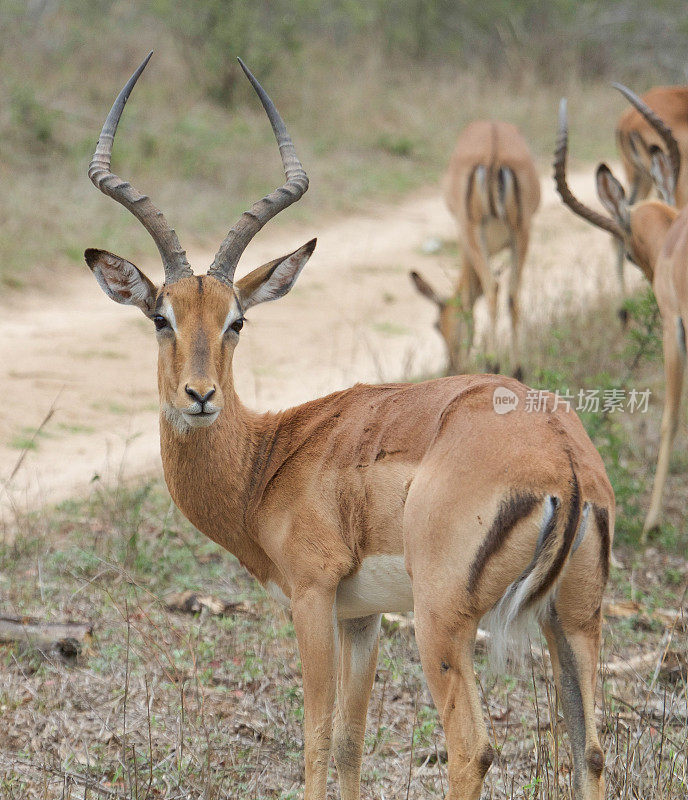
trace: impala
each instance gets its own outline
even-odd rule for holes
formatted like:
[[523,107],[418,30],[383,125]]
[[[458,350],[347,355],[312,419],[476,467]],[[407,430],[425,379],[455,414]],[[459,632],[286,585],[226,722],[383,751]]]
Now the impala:
[[[256,413],[243,406],[233,387],[232,362],[245,315],[254,305],[281,297],[290,289],[315,248],[315,239],[236,280],[235,271],[244,248],[266,222],[303,195],[309,183],[282,120],[266,93],[242,63],[274,129],[286,176],[284,185],[253,205],[229,231],[206,275],[194,275],[174,232],[150,200],[109,170],[118,118],[147,58],[122,90],[106,120],[88,173],[96,186],[129,209],[150,232],[162,256],[166,281],[158,288],[126,259],[101,250],[87,250],[84,257],[106,294],[116,302],[137,306],[154,324],[158,341],[161,451],[166,481],[174,501],[193,524],[236,556],[273,597],[290,607],[301,657],[304,689],[306,800],[324,800],[330,755],[334,755],[344,800],[358,799],[367,705],[375,673],[381,612],[415,610],[416,633],[425,674],[446,734],[449,763],[449,798],[478,798],[493,752],[482,718],[471,658],[479,620],[491,610],[496,620],[496,648],[530,615],[538,617],[547,638],[571,739],[578,798],[602,800],[604,760],[594,723],[594,691],[600,632],[602,595],[608,572],[614,517],[614,497],[601,460],[576,416],[560,408],[540,414],[524,411],[526,388],[513,379],[494,376],[453,377],[420,384],[359,385],[278,413]],[[513,392],[519,407],[507,414],[495,414],[493,396],[496,390]]]
[[[688,317],[688,207],[679,213],[674,207],[660,200],[647,200],[633,204],[627,199],[623,188],[606,164],[599,164],[596,175],[597,189],[600,200],[611,216],[605,216],[585,206],[573,196],[566,182],[566,162],[568,146],[566,103],[562,100],[555,160],[555,177],[557,189],[563,200],[574,212],[594,225],[611,233],[619,242],[628,258],[639,267],[653,288],[661,315],[666,393],[662,421],[660,447],[650,506],[644,523],[642,541],[646,540],[648,532],[660,523],[663,492],[668,472],[671,451],[677,428],[681,400],[686,353],[685,322]],[[675,142],[668,149],[668,156],[661,151],[654,152],[655,172],[664,196],[676,184],[680,170],[679,151]],[[667,127],[642,100],[626,88],[616,85],[654,127],[660,130],[665,139],[672,135]]]
[[[644,105],[653,110],[656,116],[663,124],[659,127],[649,121],[643,113],[636,108],[631,108],[624,112],[617,123],[616,138],[623,168],[630,186],[628,204],[632,205],[647,198],[654,186],[661,199],[668,204],[682,208],[688,201],[688,172],[682,170],[670,181],[661,173],[660,154],[666,152],[674,162],[680,163],[680,153],[688,153],[688,87],[684,86],[652,87],[641,99]],[[617,275],[622,298],[626,295],[624,272],[625,249],[622,241],[617,242]],[[666,126],[671,129],[673,136],[666,137]],[[625,312],[621,311],[622,318],[625,322]]]
[[[463,247],[463,259],[457,287],[452,298],[441,298],[418,273],[412,272],[411,277],[420,293],[439,307],[438,329],[445,342],[448,355],[447,374],[458,374],[464,366],[473,341],[473,311],[476,300],[482,295],[486,296],[490,319],[487,349],[490,359],[496,351],[496,329],[498,313],[498,277],[490,266],[489,258],[508,247],[512,256],[508,282],[508,304],[511,328],[511,366],[517,378],[521,375],[518,333],[519,319],[519,291],[523,267],[528,247],[531,220],[541,201],[538,172],[527,144],[516,127],[506,122],[481,121],[469,124],[457,141],[444,182],[446,203],[457,224],[459,237]],[[493,364],[494,371],[499,371],[498,365]]]

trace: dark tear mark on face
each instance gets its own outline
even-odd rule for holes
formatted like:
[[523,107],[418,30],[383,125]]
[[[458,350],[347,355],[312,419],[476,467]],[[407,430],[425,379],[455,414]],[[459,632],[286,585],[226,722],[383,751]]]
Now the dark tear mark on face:
[[515,492],[502,500],[495,518],[487,534],[483,540],[474,558],[469,571],[468,589],[471,594],[475,593],[482,574],[488,562],[501,548],[505,543],[516,524],[532,512],[540,498],[531,492]]
[[161,313],[163,299],[168,295],[163,286],[159,291],[157,295],[154,308],[154,312],[157,314]]
[[203,281],[202,276],[198,275],[200,276],[196,276],[198,284],[198,291],[199,295],[203,295]]

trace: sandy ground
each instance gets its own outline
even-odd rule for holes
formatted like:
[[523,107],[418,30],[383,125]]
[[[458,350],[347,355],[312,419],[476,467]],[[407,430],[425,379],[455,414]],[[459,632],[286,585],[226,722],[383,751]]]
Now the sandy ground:
[[[259,409],[283,408],[355,383],[395,380],[440,371],[444,361],[443,345],[434,328],[435,308],[415,292],[407,275],[410,269],[420,270],[441,292],[449,293],[456,274],[456,253],[423,254],[423,244],[433,238],[453,241],[456,231],[437,189],[430,188],[396,205],[373,207],[331,223],[266,230],[249,248],[238,271],[243,272],[318,235],[318,248],[290,296],[252,311],[234,360],[237,390],[245,403]],[[0,301],[0,510],[4,517],[88,491],[95,480],[114,481],[160,471],[157,410],[156,351],[152,324],[135,309],[118,306],[106,298],[84,265],[46,290],[17,294]],[[543,203],[535,219],[524,279],[522,305],[524,316],[546,328],[562,308],[613,300],[616,290],[610,238],[574,217],[556,197],[550,177],[542,175]],[[592,170],[572,176],[573,189],[586,201],[593,202]],[[22,449],[51,408],[54,413],[17,468]],[[215,252],[190,252],[190,262],[205,271]],[[154,259],[140,265],[154,280],[162,270]],[[84,233],[84,245],[98,245]],[[484,321],[484,307],[477,312]]]

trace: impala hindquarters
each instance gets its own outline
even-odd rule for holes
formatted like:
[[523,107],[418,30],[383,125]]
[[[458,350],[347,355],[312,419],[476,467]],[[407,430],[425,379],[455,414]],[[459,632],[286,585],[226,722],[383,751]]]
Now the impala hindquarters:
[[531,220],[540,203],[539,175],[528,146],[516,127],[507,122],[478,120],[468,125],[457,141],[444,182],[445,201],[457,224],[458,236],[462,246],[462,262],[457,288],[452,298],[440,300],[420,276],[412,272],[412,277],[419,291],[439,306],[438,328],[446,344],[448,356],[448,374],[458,374],[464,367],[473,342],[473,312],[476,301],[482,294],[486,296],[490,320],[487,347],[488,358],[493,359],[497,351],[496,331],[498,314],[498,278],[490,264],[490,258],[505,249],[510,249],[511,261],[508,282],[508,307],[511,330],[510,352],[511,368],[520,375],[519,324],[520,318],[519,293],[523,267],[529,243]]
[[406,562],[413,583],[416,632],[424,671],[445,731],[449,758],[450,798],[477,798],[492,755],[473,673],[473,649],[479,619],[488,612],[492,614],[493,647],[500,651],[506,640],[518,639],[525,616],[539,619],[548,641],[574,754],[576,798],[603,798],[603,758],[595,730],[594,699],[600,633],[602,592],[607,578],[613,522],[613,495],[601,462],[575,415],[533,414],[519,410],[500,417],[491,409],[495,387],[506,386],[515,392],[523,409],[526,391],[519,383],[482,377],[462,384],[466,387],[440,412],[439,433],[419,464],[407,497],[404,519]]
[[[422,664],[447,734],[451,799],[477,799],[492,756],[472,671],[472,649],[478,622],[489,611],[496,617],[499,643],[518,630],[524,616],[538,617],[548,639],[572,743],[577,796],[586,800],[601,800],[603,759],[594,725],[593,698],[601,622],[600,605],[608,569],[614,517],[613,495],[600,458],[575,415],[564,410],[527,413],[525,387],[513,380],[487,376],[456,377],[419,384],[359,385],[278,413],[259,414],[244,407],[234,389],[232,365],[246,313],[255,305],[286,295],[315,249],[315,240],[235,280],[238,259],[250,240],[270,218],[302,195],[309,184],[282,121],[269,98],[246,69],[273,126],[283,159],[286,183],[253,205],[231,228],[206,275],[194,275],[175,234],[148,198],[110,172],[111,149],[120,114],[145,61],[118,97],[104,127],[90,170],[93,183],[131,210],[152,234],[163,258],[166,283],[158,287],[128,260],[101,250],[86,250],[86,260],[105,293],[117,302],[138,307],[155,325],[158,346],[161,452],[167,485],[180,510],[205,534],[234,554],[276,599],[290,605],[302,663],[304,698],[306,800],[325,800],[330,754],[335,755],[343,800],[358,800],[367,705],[375,671],[381,612],[415,610]],[[512,393],[518,407],[505,415],[495,412],[495,391]]]

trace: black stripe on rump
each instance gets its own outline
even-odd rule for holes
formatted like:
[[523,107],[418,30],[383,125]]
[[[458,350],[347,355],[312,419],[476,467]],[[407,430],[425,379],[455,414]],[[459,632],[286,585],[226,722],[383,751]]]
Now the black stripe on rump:
[[482,542],[472,562],[469,570],[468,589],[471,594],[475,593],[482,574],[488,561],[498,552],[505,543],[516,524],[529,515],[540,500],[538,496],[530,492],[512,492],[509,496],[503,499],[500,505],[496,516],[488,532]]

